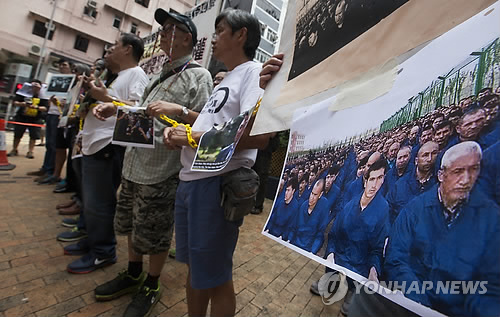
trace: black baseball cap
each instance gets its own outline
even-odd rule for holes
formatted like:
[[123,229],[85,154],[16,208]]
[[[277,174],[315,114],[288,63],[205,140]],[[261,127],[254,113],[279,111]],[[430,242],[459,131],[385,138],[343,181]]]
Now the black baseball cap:
[[171,18],[187,27],[189,31],[192,35],[193,46],[196,45],[197,41],[197,30],[195,25],[192,20],[188,16],[173,12],[168,12],[163,9],[159,8],[155,11],[155,19],[159,24],[163,26],[168,18]]

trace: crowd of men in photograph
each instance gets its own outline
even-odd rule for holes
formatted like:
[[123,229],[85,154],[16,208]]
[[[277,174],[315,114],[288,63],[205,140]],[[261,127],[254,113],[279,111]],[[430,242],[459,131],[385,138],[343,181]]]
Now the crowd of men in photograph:
[[487,315],[498,310],[494,298],[499,296],[500,268],[498,270],[500,234],[499,212],[500,198],[499,158],[500,122],[498,112],[500,101],[500,89],[484,88],[477,95],[461,99],[458,105],[443,106],[409,123],[362,139],[353,144],[289,154],[280,185],[280,191],[265,230],[274,235],[308,252],[315,254],[373,281],[385,280],[407,282],[407,287],[414,281],[489,281],[489,293],[479,301],[476,295],[449,296],[436,294],[435,289],[420,294],[408,293],[408,297],[447,314],[456,315]]

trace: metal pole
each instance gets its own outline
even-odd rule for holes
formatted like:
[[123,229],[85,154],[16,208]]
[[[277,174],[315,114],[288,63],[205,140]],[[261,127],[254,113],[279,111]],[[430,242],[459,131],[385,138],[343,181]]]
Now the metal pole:
[[39,59],[35,73],[35,78],[39,79],[39,75],[41,67],[44,57],[46,45],[47,40],[51,31],[53,24],[53,19],[57,5],[58,0],[54,0],[54,2],[50,19],[44,39],[42,46],[40,55]]

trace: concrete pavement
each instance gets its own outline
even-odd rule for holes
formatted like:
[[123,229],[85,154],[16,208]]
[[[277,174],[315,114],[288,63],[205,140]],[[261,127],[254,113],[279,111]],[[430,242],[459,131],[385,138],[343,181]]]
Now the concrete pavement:
[[[58,215],[55,206],[59,203],[69,200],[70,194],[53,194],[54,185],[38,185],[25,173],[39,169],[43,160],[45,147],[36,147],[34,160],[25,158],[28,137],[26,133],[19,148],[19,156],[9,158],[9,162],[18,165],[13,171],[0,171],[0,316],[120,316],[130,301],[130,295],[110,302],[96,302],[92,293],[96,286],[110,279],[127,266],[126,241],[123,237],[118,237],[118,263],[83,276],[66,273],[66,265],[77,258],[63,255],[64,243],[56,241],[56,235],[66,229],[60,225],[62,216]],[[250,215],[245,218],[234,258],[234,280],[237,297],[237,316],[337,316],[341,303],[324,307],[320,297],[311,295],[308,288],[312,282],[319,279],[325,270],[321,265],[263,236],[260,232],[267,218],[272,202],[267,200],[262,215]],[[187,274],[186,266],[169,258],[164,267],[161,279],[164,290],[161,300],[153,311],[153,316],[187,316],[187,307],[184,287]],[[7,131],[8,150],[12,149],[12,133]]]

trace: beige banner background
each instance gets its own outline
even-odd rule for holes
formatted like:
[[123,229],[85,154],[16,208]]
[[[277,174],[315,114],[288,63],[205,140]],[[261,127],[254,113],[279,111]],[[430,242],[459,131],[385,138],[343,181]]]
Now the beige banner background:
[[[495,0],[411,0],[373,27],[314,67],[292,80],[287,82],[288,73],[291,66],[295,37],[295,23],[296,5],[295,1],[289,1],[280,47],[280,51],[286,53],[282,68],[268,86],[265,92],[262,104],[252,131],[252,135],[288,129],[294,109],[313,104],[342,92],[342,87],[349,87],[349,94],[344,94],[342,100],[350,107],[358,104],[356,100],[369,101],[383,94],[391,88],[397,65],[401,60],[400,56],[422,44],[435,38],[456,26],[491,5]],[[356,93],[357,84],[364,88]],[[354,96],[355,100],[349,100],[350,94]],[[338,104],[335,108],[346,108]],[[352,83],[346,82],[355,79]]]

